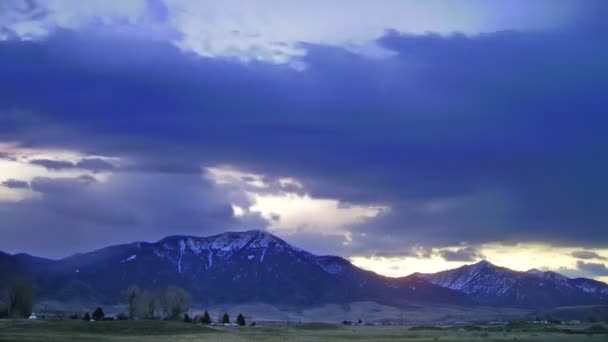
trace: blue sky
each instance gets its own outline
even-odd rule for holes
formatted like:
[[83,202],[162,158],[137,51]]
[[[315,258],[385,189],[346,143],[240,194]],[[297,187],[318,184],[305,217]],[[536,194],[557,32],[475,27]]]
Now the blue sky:
[[55,257],[130,240],[155,240],[171,234],[205,235],[228,230],[267,229],[298,246],[320,253],[337,254],[390,275],[445,268],[485,258],[508,263],[502,256],[510,249],[513,260],[537,255],[529,266],[600,278],[608,275],[604,262],[608,254],[608,220],[604,198],[608,190],[608,140],[605,136],[608,80],[608,28],[602,19],[608,8],[602,1],[403,1],[345,2],[235,1],[215,2],[176,0],[122,1],[9,1],[0,4],[0,212],[1,250]]

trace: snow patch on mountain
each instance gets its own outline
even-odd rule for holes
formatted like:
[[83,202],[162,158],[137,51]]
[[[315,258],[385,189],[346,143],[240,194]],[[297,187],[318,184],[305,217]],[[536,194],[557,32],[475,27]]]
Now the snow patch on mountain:
[[125,263],[136,259],[137,255],[132,255],[127,258],[120,261],[120,263]]
[[184,253],[186,249],[186,243],[182,240],[180,240],[179,243],[179,254],[180,252],[179,258],[177,263],[178,269],[178,273],[182,273],[182,267],[181,263],[183,258]]
[[334,264],[325,265],[321,263],[318,262],[317,265],[318,265],[329,274],[338,274],[342,272],[342,268],[340,265]]

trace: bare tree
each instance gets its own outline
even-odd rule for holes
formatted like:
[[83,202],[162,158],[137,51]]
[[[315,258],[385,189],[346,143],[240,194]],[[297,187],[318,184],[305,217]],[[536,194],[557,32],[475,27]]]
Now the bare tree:
[[175,319],[180,318],[181,314],[189,310],[190,306],[190,295],[183,289],[179,287],[173,286],[169,286],[162,292],[161,297],[161,303],[164,313],[167,317],[171,319]]
[[157,316],[156,314],[160,307],[160,302],[159,295],[154,293],[148,292],[146,291],[136,298],[135,303],[134,301],[135,316],[140,318],[149,319],[153,319]]
[[10,317],[28,317],[32,311],[34,303],[34,292],[31,280],[23,277],[24,278],[15,278],[9,281],[7,285],[7,315]]
[[138,285],[132,285],[131,286],[122,292],[121,295],[124,301],[127,303],[128,307],[128,311],[129,319],[132,319],[131,320],[135,318],[135,307],[136,301],[141,294],[141,291]]

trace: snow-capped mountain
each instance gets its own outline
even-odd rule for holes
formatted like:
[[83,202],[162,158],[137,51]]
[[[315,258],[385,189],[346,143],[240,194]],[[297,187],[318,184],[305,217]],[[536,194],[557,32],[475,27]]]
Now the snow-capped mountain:
[[389,278],[358,268],[345,259],[335,256],[318,256],[295,247],[275,236],[262,231],[246,231],[225,233],[207,237],[171,236],[154,243],[140,242],[114,246],[57,260],[38,258],[23,254],[9,255],[0,252],[0,281],[16,275],[24,275],[33,279],[38,298],[66,301],[117,302],[122,289],[134,284],[151,291],[173,284],[185,288],[197,303],[228,303],[261,302],[286,305],[311,305],[369,300],[396,306],[417,303],[429,303],[453,305],[488,305],[536,308],[569,305],[604,304],[608,302],[608,284],[588,279],[571,279],[556,273],[534,270],[519,272],[496,266],[486,261],[434,274],[417,274],[400,278]]
[[470,296],[478,303],[488,305],[506,305],[522,307],[549,307],[569,305],[596,304],[608,302],[608,285],[598,281],[583,278],[571,279],[555,272],[544,272],[534,269],[524,272],[519,272],[496,266],[487,261],[482,261],[475,264],[433,274],[415,274],[420,277],[442,287],[463,292]]
[[325,303],[341,303],[362,300],[370,300],[397,305],[415,302],[424,302],[472,304],[465,294],[438,286],[416,277],[409,277],[397,279],[384,277],[358,268],[343,258],[332,256],[317,256],[292,246],[276,236],[260,231],[248,231],[235,233],[225,233],[209,237],[171,236],[154,243],[139,242],[115,246],[54,261],[43,271],[32,273],[41,297],[65,300],[117,301],[120,291],[132,284],[138,284],[145,289],[155,289],[170,285],[180,286],[188,290],[196,303],[260,302],[299,305],[309,305]]

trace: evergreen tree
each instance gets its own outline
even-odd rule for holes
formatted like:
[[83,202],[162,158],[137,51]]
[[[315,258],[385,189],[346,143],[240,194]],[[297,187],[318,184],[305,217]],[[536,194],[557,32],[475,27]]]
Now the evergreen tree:
[[86,321],[90,321],[91,319],[91,317],[89,313],[88,312],[83,316],[83,320]]
[[211,321],[209,313],[206,311],[205,311],[201,320],[201,323],[204,324],[211,324]]
[[224,313],[224,314],[221,321],[222,324],[230,324],[230,319],[228,314],[226,313]]
[[236,321],[239,326],[245,326],[246,324],[245,318],[244,317],[240,312],[239,314]]
[[183,321],[186,323],[191,323],[192,321],[192,320],[188,313],[184,313],[184,316]]
[[92,317],[92,319],[96,321],[101,321],[104,319],[105,315],[103,309],[100,307],[99,307],[93,312]]

